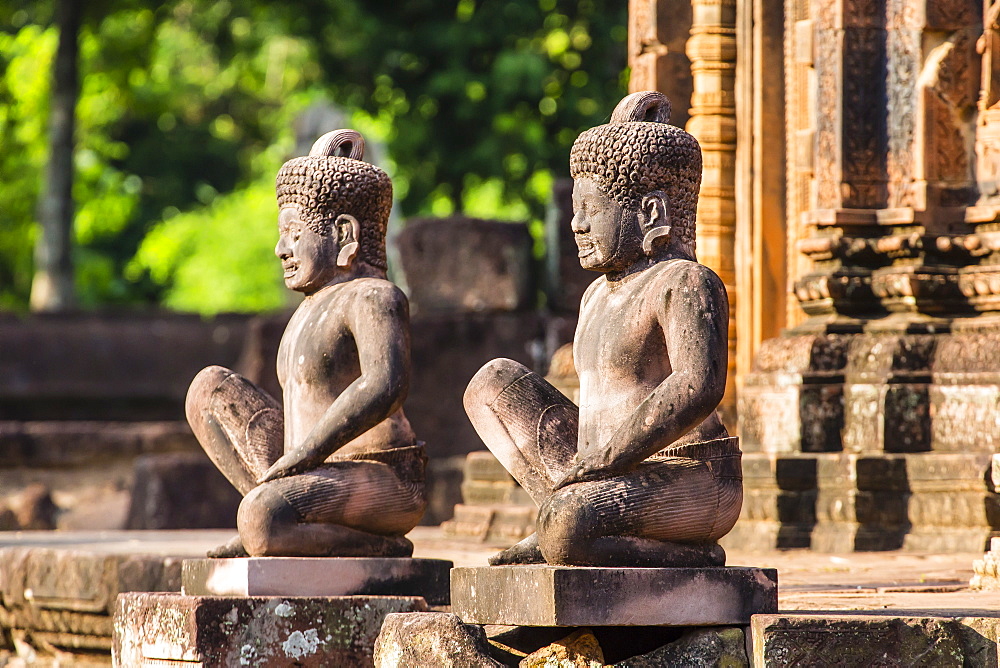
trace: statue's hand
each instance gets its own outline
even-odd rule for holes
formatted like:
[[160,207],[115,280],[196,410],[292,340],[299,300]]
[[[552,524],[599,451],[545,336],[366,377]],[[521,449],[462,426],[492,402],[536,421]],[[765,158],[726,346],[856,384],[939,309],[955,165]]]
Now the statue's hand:
[[564,476],[561,480],[557,481],[553,488],[553,492],[569,485],[575,483],[597,480],[606,477],[601,469],[594,469],[585,458],[576,463]]
[[608,451],[600,451],[591,453],[579,459],[563,478],[554,485],[553,492],[570,484],[581,482],[601,480],[628,473],[636,467],[621,459],[611,459]]
[[263,475],[258,478],[257,482],[260,484],[280,478],[303,473],[314,468],[319,462],[315,462],[315,457],[311,453],[298,450],[293,450],[280,457]]

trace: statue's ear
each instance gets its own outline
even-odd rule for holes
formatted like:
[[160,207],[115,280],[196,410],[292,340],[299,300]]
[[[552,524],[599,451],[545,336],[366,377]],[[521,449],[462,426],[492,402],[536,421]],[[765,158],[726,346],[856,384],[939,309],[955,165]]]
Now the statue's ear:
[[661,191],[655,191],[643,197],[640,206],[640,210],[642,214],[641,223],[644,234],[642,245],[643,251],[647,256],[651,256],[656,252],[654,247],[668,242],[671,230],[670,219],[670,203],[666,194]]
[[359,248],[360,226],[356,218],[348,214],[341,214],[335,222],[335,228],[337,233],[339,252],[337,260],[337,265],[341,267],[350,267],[357,254]]

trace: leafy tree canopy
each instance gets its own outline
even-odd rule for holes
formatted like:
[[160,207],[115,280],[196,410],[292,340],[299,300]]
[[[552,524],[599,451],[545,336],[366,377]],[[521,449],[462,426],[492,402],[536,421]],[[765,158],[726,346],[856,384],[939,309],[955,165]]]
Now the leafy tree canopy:
[[[342,109],[346,122],[386,149],[376,160],[393,176],[399,215],[464,213],[488,217],[540,221],[553,177],[566,174],[569,145],[580,131],[605,119],[624,90],[625,3],[596,0],[411,1],[365,0],[290,0],[280,3],[239,0],[174,0],[164,3],[106,0],[90,3],[81,35],[81,91],[77,107],[76,198],[77,283],[82,304],[163,303],[173,308],[206,312],[275,308],[286,299],[272,252],[274,237],[273,175],[282,161],[296,152],[296,120],[318,103]],[[45,135],[52,59],[56,43],[49,3],[14,0],[0,7],[0,206],[0,308],[23,309],[29,293],[38,191],[46,152]]]

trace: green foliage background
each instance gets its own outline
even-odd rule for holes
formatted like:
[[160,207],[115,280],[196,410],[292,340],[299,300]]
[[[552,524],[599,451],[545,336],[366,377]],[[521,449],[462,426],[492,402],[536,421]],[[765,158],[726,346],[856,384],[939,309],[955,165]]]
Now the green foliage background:
[[[280,3],[233,0],[175,0],[164,3],[105,0],[90,2],[81,35],[81,94],[77,109],[76,198],[77,284],[82,305],[160,303],[176,309],[204,312],[265,310],[280,307],[287,299],[272,252],[275,236],[274,172],[295,150],[295,120],[313,104],[332,104],[344,111],[349,124],[386,148],[381,164],[393,178],[399,216],[465,214],[540,223],[554,178],[567,173],[568,150],[579,131],[605,120],[625,89],[626,3],[602,0],[516,0],[480,1],[290,0]],[[0,309],[24,310],[30,287],[37,201],[45,158],[50,69],[56,43],[49,2],[5,1],[0,12]]]

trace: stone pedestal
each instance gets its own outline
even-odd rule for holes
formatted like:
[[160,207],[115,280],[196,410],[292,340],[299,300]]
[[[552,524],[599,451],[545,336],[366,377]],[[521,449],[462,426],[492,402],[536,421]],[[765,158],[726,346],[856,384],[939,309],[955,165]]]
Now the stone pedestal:
[[200,559],[184,560],[181,576],[182,594],[122,594],[118,599],[114,621],[114,661],[116,666],[160,665],[187,662],[200,666],[361,666],[372,665],[372,650],[384,617],[389,613],[427,611],[427,605],[447,605],[450,561],[431,559],[387,558],[282,558]]
[[477,666],[492,668],[514,665],[630,666],[701,665],[749,666],[744,631],[753,615],[777,612],[777,572],[773,569],[737,567],[719,568],[602,568],[532,565],[452,569],[452,613],[388,615],[375,646],[375,665],[381,668],[407,668]]
[[452,610],[467,623],[526,626],[692,626],[749,624],[750,615],[777,611],[777,572],[773,569],[735,567],[717,568],[599,568],[532,565],[468,568],[457,568],[452,571]]
[[449,573],[453,562],[435,559],[387,558],[338,558],[265,557],[259,558],[185,560],[182,567],[182,593],[191,596],[342,596],[359,595],[421,596],[432,606],[447,604],[449,599]]
[[118,667],[184,665],[209,667],[248,666],[371,666],[374,643],[386,614],[427,611],[423,598],[412,596],[273,597],[209,597],[174,594],[128,593],[119,596],[114,617],[113,664]]

